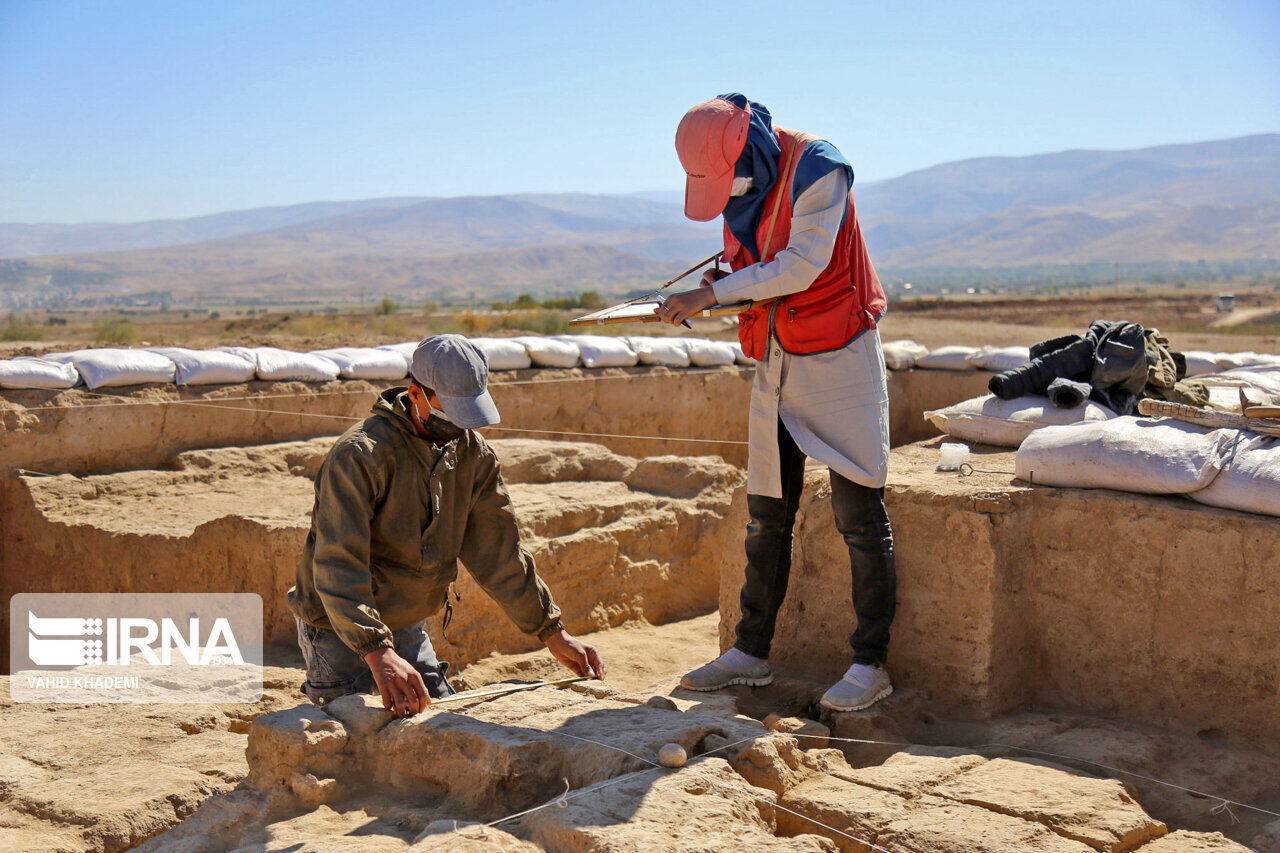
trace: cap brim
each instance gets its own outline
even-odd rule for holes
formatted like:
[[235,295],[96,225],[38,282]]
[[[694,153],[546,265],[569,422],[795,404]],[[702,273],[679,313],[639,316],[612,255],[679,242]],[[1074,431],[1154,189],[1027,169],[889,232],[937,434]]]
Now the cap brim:
[[445,413],[456,426],[466,429],[475,429],[500,423],[499,412],[488,390],[476,397],[451,397],[436,393]]
[[697,221],[710,221],[722,213],[731,195],[734,176],[733,169],[723,175],[713,178],[697,178],[686,176],[685,215],[690,219]]

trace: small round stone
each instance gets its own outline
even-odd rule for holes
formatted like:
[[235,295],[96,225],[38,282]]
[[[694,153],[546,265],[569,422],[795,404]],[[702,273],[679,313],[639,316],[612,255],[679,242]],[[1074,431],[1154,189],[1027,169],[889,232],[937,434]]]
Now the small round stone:
[[659,763],[665,767],[676,768],[684,766],[687,760],[687,754],[685,750],[681,745],[674,743],[668,743],[661,747],[658,754]]

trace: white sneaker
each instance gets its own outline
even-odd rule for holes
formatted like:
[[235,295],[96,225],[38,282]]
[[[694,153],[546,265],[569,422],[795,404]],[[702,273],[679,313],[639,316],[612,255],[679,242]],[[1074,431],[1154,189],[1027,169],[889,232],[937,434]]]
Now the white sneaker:
[[732,685],[764,686],[770,684],[774,678],[769,660],[749,657],[736,649],[731,649],[721,657],[686,674],[681,681],[681,688],[703,692],[718,690]]
[[881,667],[874,667],[861,664],[853,664],[842,678],[825,693],[820,702],[821,706],[836,711],[853,711],[865,709],[891,694],[893,690],[888,673]]

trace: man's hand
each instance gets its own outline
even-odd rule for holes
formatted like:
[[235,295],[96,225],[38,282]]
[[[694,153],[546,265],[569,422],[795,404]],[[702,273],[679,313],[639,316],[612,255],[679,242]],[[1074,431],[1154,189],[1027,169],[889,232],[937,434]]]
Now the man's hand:
[[729,275],[729,272],[722,270],[715,266],[704,271],[701,280],[700,287],[710,287],[717,281]]
[[604,681],[606,670],[604,664],[597,650],[592,646],[588,645],[573,637],[564,630],[559,630],[548,637],[544,643],[553,656],[578,676],[594,675]]
[[400,717],[408,717],[425,709],[431,701],[420,673],[407,661],[390,648],[381,648],[365,654],[364,659],[370,669],[380,693],[384,707]]
[[675,294],[669,297],[659,306],[655,308],[655,312],[663,322],[679,325],[685,324],[689,318],[701,311],[717,304],[717,300],[713,289],[709,286],[700,286],[698,289]]

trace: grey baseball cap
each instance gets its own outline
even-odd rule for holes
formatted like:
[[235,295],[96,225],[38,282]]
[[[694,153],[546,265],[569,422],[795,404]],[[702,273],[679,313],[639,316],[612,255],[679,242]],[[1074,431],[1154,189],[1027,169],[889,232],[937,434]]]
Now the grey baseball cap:
[[487,390],[488,360],[484,352],[464,337],[456,334],[443,334],[425,338],[414,351],[410,369],[411,376],[421,384],[435,392],[445,413],[454,424],[465,429],[474,429],[499,423],[500,417],[494,401]]

